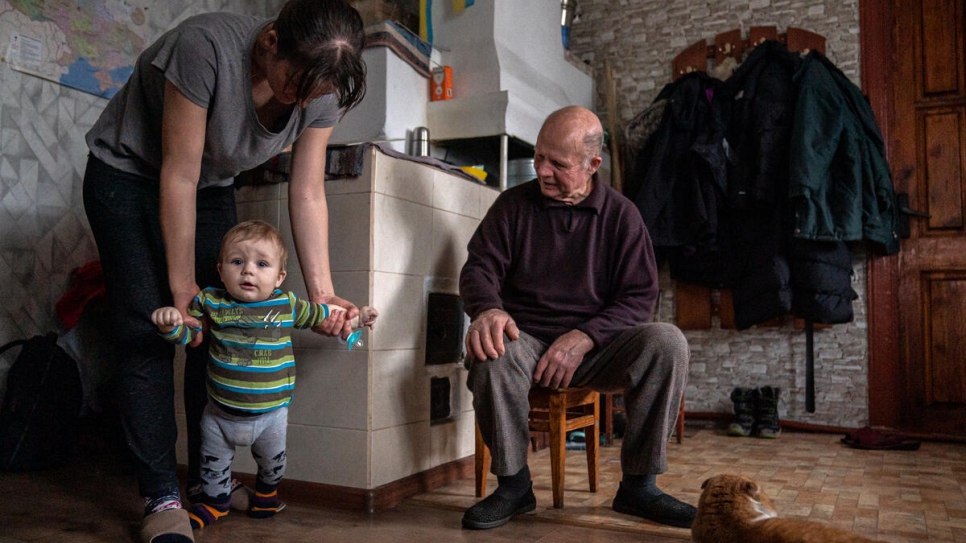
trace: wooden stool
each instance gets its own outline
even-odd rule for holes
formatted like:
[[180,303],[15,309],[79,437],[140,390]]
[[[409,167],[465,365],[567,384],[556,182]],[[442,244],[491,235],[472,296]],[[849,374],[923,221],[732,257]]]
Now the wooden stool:
[[[529,425],[530,430],[536,432],[548,432],[550,436],[550,446],[553,504],[554,508],[562,508],[564,503],[564,490],[566,443],[567,432],[583,428],[592,428],[592,432],[586,432],[586,450],[590,491],[596,493],[599,479],[600,406],[598,393],[588,388],[571,388],[555,390],[535,387],[530,390],[529,397],[530,406]],[[478,423],[476,429],[475,459],[476,497],[483,497],[486,489],[486,476],[489,471],[490,453],[483,441]]]
[[[604,436],[604,445],[609,446],[613,445],[613,437],[614,431],[613,414],[625,412],[624,407],[615,405],[614,400],[622,395],[619,393],[603,393],[604,401],[604,413],[601,422],[601,431]],[[683,441],[685,414],[684,408],[685,400],[683,393],[676,421],[675,432],[677,444],[681,444]]]

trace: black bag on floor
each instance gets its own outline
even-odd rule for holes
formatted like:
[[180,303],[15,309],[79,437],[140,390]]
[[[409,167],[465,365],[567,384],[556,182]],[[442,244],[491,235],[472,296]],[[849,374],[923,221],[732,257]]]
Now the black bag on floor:
[[7,385],[0,411],[0,469],[7,471],[24,471],[48,468],[64,464],[73,453],[78,437],[78,421],[82,407],[83,393],[78,366],[75,361],[56,344],[57,334],[49,333],[24,340],[14,340],[0,347],[0,354],[16,346],[23,346],[7,375]]

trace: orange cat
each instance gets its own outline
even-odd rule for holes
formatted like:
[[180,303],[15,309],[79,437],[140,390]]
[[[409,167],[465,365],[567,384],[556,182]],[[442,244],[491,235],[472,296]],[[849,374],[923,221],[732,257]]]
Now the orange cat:
[[699,501],[697,514],[691,529],[693,543],[874,543],[872,540],[818,523],[801,519],[780,518],[770,499],[759,485],[747,477],[726,474],[712,477],[702,484],[703,491]]

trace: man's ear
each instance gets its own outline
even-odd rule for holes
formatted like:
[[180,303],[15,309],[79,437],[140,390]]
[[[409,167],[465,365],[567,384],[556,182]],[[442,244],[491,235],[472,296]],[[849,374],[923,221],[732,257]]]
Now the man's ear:
[[275,288],[279,288],[284,280],[287,274],[288,273],[284,270],[280,270],[278,279],[276,283]]
[[589,160],[589,167],[591,175],[596,172],[602,163],[602,159],[599,155],[594,157]]
[[277,49],[279,40],[277,32],[274,28],[269,30],[266,34],[265,39],[265,44],[268,48],[272,54],[277,54]]

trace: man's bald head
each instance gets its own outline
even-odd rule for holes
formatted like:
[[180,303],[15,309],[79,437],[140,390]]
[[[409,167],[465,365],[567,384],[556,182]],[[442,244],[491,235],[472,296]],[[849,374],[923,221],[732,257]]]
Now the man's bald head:
[[551,113],[544,122],[540,132],[549,131],[559,134],[567,134],[576,139],[582,151],[585,164],[591,159],[600,155],[603,145],[603,128],[597,115],[582,106],[566,106]]

